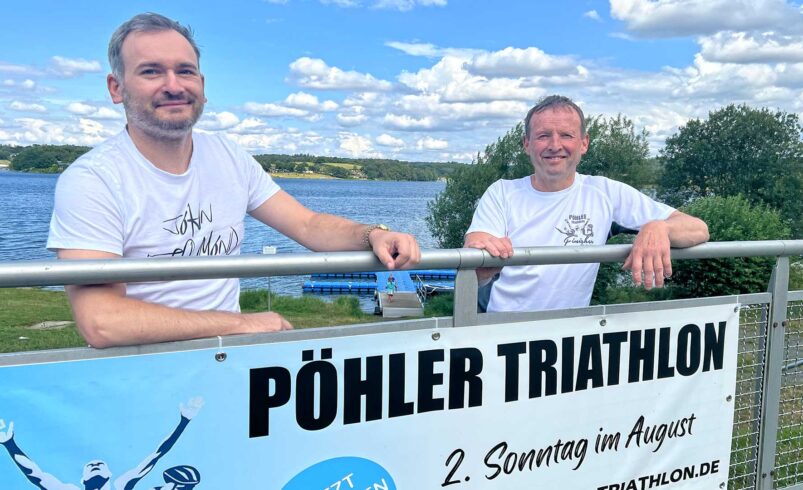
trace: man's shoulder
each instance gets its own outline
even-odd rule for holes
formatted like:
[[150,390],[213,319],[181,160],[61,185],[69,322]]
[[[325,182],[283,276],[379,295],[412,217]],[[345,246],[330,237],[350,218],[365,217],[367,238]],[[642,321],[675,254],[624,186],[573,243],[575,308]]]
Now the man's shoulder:
[[579,173],[575,175],[582,189],[590,189],[608,195],[612,192],[617,192],[624,188],[632,188],[627,184],[604,176],[594,175],[587,175]]
[[500,179],[494,182],[489,188],[497,192],[501,192],[505,194],[509,194],[526,190],[531,186],[530,181],[530,176],[525,176],[525,177],[514,179]]
[[116,167],[115,163],[125,160],[125,137],[128,137],[123,130],[122,132],[102,142],[75,160],[65,171],[67,175],[78,172],[82,172],[111,171]]

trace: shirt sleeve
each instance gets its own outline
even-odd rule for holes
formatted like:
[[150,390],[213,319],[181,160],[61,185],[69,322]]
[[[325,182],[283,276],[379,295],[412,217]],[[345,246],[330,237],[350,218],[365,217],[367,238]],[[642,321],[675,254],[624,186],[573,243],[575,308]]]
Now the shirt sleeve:
[[501,181],[497,181],[488,188],[479,201],[470,226],[466,233],[479,232],[483,232],[488,233],[496,237],[503,237],[507,235],[506,216],[503,190]]
[[261,205],[281,189],[270,176],[262,167],[256,159],[242,148],[237,145],[237,152],[240,163],[245,169],[249,195],[247,209],[249,213]]
[[632,187],[626,184],[608,179],[608,183],[611,187],[609,195],[613,198],[613,221],[626,228],[640,230],[643,225],[651,221],[667,219],[676,210],[672,207],[656,201]]
[[69,168],[59,177],[55,191],[54,210],[51,219],[47,248],[52,251],[60,249],[74,249],[93,250],[122,255],[124,242],[124,225],[123,212],[116,197],[121,194],[114,190],[115,184],[110,177],[103,178],[90,167],[77,165]]

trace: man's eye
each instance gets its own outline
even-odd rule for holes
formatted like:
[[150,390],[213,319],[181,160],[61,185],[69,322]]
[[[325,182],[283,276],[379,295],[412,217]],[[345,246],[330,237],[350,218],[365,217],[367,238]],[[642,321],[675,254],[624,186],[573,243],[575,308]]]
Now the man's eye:
[[143,75],[153,75],[157,74],[157,70],[155,69],[145,69],[141,71],[142,76]]

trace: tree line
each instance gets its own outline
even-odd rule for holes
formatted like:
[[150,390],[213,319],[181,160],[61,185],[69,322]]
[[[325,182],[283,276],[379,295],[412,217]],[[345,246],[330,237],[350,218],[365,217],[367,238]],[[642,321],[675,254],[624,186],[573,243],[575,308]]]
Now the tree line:
[[[422,181],[431,181],[443,178],[451,173],[459,164],[452,162],[413,162],[385,159],[361,159],[315,156],[302,154],[294,155],[261,154],[254,157],[267,172],[317,173],[343,179],[356,179]],[[9,168],[15,171],[56,173],[62,171],[79,157],[91,149],[85,146],[63,145],[34,145],[25,147],[17,146],[0,145],[0,160],[10,160]]]
[[10,168],[17,171],[36,172],[56,172],[61,171],[83,154],[91,149],[85,146],[65,145],[33,145],[26,147],[16,147],[15,151],[9,151]]
[[432,181],[443,178],[450,174],[459,164],[455,162],[412,162],[388,159],[364,159],[314,156],[305,154],[287,155],[263,154],[254,156],[266,171],[305,173],[309,172],[328,175],[338,178],[364,178],[375,180]]
[[[796,114],[744,105],[729,105],[710,112],[707,119],[692,119],[668,138],[656,157],[650,157],[646,130],[637,131],[632,121],[622,114],[609,118],[598,116],[586,119],[591,144],[578,167],[578,173],[601,175],[624,182],[656,196],[659,200],[707,221],[712,241],[767,240],[803,237],[803,129]],[[532,174],[532,165],[522,147],[523,125],[519,123],[476,157],[474,165],[460,166],[448,177],[445,189],[429,206],[428,227],[441,246],[447,248],[460,247],[478,201],[489,185],[500,178],[513,179]],[[766,290],[773,262],[770,257],[677,261],[668,288],[648,292],[627,286],[629,280],[617,264],[602,264],[592,300],[598,303],[735,294]],[[803,287],[803,277],[799,267],[793,266],[792,287]],[[628,243],[632,236],[618,235],[608,243]]]

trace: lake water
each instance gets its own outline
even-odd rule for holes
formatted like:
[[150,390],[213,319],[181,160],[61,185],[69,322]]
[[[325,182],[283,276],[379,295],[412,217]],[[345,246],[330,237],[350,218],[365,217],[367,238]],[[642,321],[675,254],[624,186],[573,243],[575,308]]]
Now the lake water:
[[[279,185],[306,206],[315,211],[341,215],[362,223],[385,223],[393,229],[410,233],[417,237],[422,248],[436,248],[436,243],[429,232],[424,219],[428,214],[427,205],[444,187],[444,182],[404,182],[333,180],[275,179]],[[0,170],[0,261],[54,259],[55,255],[45,249],[57,175],[30,174]],[[278,246],[278,253],[304,252],[305,248],[248,216],[245,223],[246,232],[241,249],[242,254],[260,254],[264,245]],[[271,278],[271,289],[281,294],[299,296],[304,276]],[[243,288],[268,288],[267,278],[248,278],[241,281]],[[370,300],[366,299],[362,302],[367,310]]]

